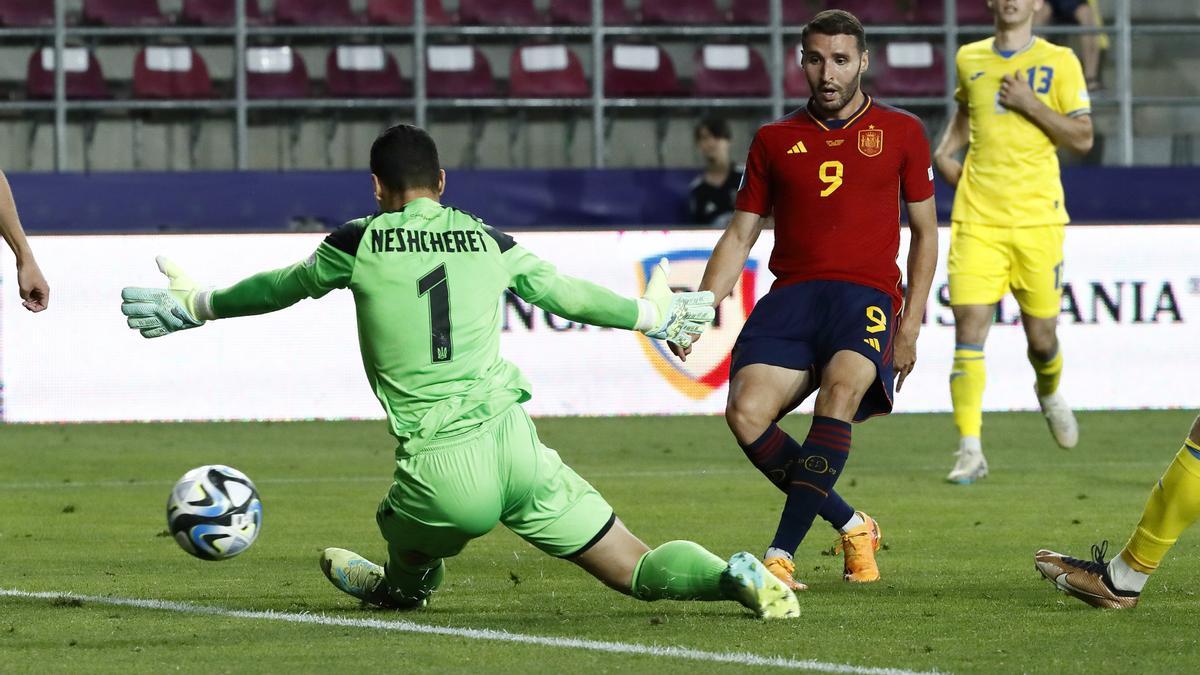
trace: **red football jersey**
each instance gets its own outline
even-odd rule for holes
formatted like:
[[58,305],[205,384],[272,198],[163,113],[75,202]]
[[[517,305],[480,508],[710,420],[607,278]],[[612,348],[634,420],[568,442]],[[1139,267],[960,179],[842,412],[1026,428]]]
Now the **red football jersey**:
[[769,265],[779,287],[807,280],[846,280],[879,289],[893,296],[897,312],[901,305],[900,270],[897,264],[901,190],[906,202],[921,202],[934,194],[929,144],[921,121],[906,111],[881,104],[867,97],[863,107],[836,129],[804,108],[759,129],[751,145],[735,209],[775,217],[775,242]]

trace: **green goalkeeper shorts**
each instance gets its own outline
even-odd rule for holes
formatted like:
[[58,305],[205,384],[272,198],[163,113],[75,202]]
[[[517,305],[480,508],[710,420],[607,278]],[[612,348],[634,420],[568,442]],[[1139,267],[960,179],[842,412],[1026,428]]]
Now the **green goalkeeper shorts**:
[[599,493],[562,461],[556,452],[542,445],[532,422],[520,404],[466,434],[432,441],[415,455],[398,457],[394,484],[378,508],[377,521],[392,559],[412,551],[434,558],[452,557],[460,552],[470,540],[482,536],[501,523],[539,549],[553,556],[568,557],[584,552],[607,532],[615,520],[613,509]]

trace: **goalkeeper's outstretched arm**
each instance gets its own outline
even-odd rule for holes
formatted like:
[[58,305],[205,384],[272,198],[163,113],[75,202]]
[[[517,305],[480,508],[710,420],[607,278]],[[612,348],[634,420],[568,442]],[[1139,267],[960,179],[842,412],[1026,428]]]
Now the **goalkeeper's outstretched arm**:
[[668,266],[665,257],[654,269],[641,298],[628,298],[591,282],[558,273],[554,266],[519,246],[513,246],[501,256],[511,276],[512,288],[523,299],[566,319],[592,325],[640,331],[653,338],[662,339],[679,344],[690,344],[693,336],[701,333],[714,316],[711,293],[673,293],[667,283]]
[[168,279],[168,288],[128,287],[122,290],[122,312],[128,317],[127,324],[147,338],[160,337],[177,331],[197,327],[209,320],[262,314],[286,308],[306,298],[319,298],[336,288],[346,288],[353,270],[354,258],[332,246],[323,243],[309,259],[284,268],[258,273],[223,289],[202,288],[174,263],[163,256],[155,258],[160,270]]

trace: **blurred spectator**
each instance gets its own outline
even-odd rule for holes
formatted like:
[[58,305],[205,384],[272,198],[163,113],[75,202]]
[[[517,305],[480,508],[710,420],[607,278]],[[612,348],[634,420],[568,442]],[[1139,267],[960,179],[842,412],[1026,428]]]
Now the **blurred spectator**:
[[694,138],[697,149],[706,162],[704,172],[695,178],[690,186],[689,208],[690,222],[723,227],[733,213],[737,193],[742,177],[742,168],[733,164],[730,159],[731,131],[728,121],[722,118],[709,116],[701,120],[694,129]]
[[0,170],[0,235],[8,244],[16,258],[17,284],[23,306],[31,312],[39,312],[47,308],[49,300],[49,291],[48,284],[37,263],[21,225],[16,206],[8,181],[4,173]]
[[[1052,21],[1057,24],[1075,24],[1086,27],[1103,27],[1103,22],[1098,5],[1098,0],[1047,0],[1035,18],[1038,25],[1043,25]],[[1091,33],[1080,35],[1080,56],[1088,89],[1092,91],[1101,88],[1100,71],[1100,61],[1101,51],[1108,48],[1108,38],[1107,34]]]

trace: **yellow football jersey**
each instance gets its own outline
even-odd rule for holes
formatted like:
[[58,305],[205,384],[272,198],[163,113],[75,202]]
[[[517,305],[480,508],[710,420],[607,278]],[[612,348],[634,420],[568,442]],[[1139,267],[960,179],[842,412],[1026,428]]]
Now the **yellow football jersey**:
[[1065,206],[1055,145],[1049,136],[1022,114],[1009,110],[998,103],[999,88],[1004,74],[1017,74],[1029,83],[1039,100],[1055,111],[1068,116],[1090,114],[1090,100],[1080,62],[1070,49],[1036,38],[1025,48],[1005,57],[994,48],[994,37],[961,46],[956,57],[958,83],[954,98],[969,109],[970,137],[963,173],[957,188],[952,213],[953,221],[990,225],[1033,226],[1066,223],[1069,219]]

